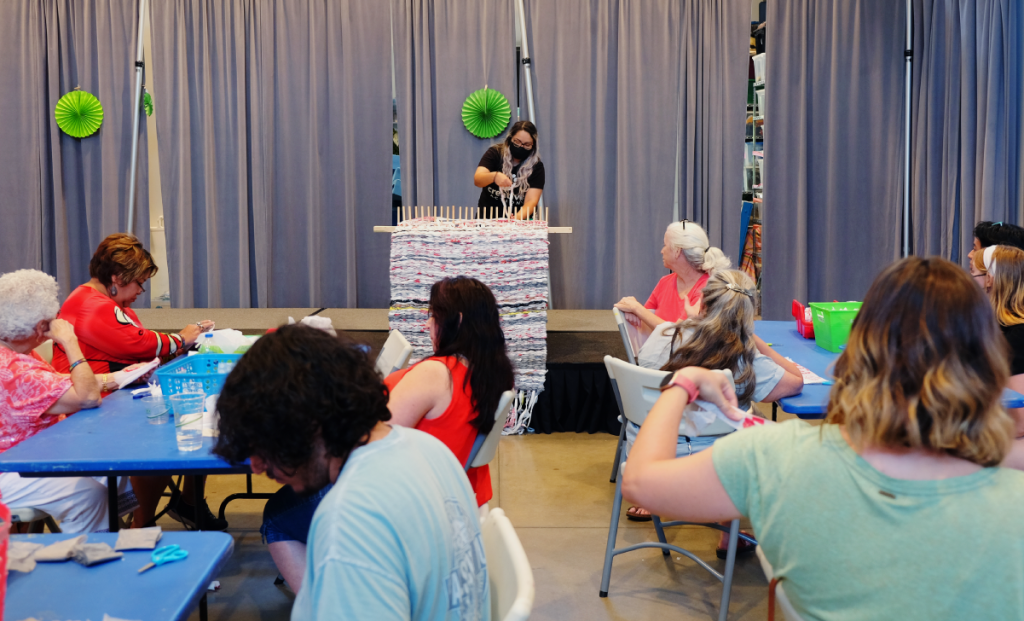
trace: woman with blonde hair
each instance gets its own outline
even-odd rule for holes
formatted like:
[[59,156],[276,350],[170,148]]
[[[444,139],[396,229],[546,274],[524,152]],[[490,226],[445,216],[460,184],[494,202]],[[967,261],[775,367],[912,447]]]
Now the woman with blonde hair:
[[[985,290],[988,292],[997,322],[1009,346],[1010,377],[1006,385],[1010,389],[1024,394],[1024,279],[1024,251],[1015,247],[998,245],[985,248],[983,253],[975,253],[975,259],[981,256],[985,267]],[[1024,436],[1024,408],[1014,408],[1009,411],[1016,421],[1016,437]]]
[[623,495],[658,512],[697,522],[749,517],[763,552],[796,609],[804,618],[1024,619],[1020,588],[1024,581],[1024,525],[1013,507],[1024,506],[1024,473],[1000,466],[1013,443],[1013,422],[999,401],[1009,375],[1006,347],[984,295],[961,268],[943,259],[910,257],[887,267],[871,286],[838,361],[825,424],[817,428],[797,420],[746,429],[723,438],[711,449],[677,460],[672,439],[686,404],[698,396],[726,408],[738,401],[721,374],[689,366],[669,376],[634,445],[623,479]]
[[696,223],[684,220],[670,224],[667,228],[661,253],[664,266],[672,272],[661,278],[646,303],[641,305],[633,296],[626,296],[613,306],[626,313],[626,319],[639,328],[645,336],[663,322],[675,322],[699,314],[701,305],[701,293],[709,278],[719,271],[729,269],[731,265],[729,258],[718,248],[712,247],[704,230]]
[[[801,393],[804,381],[798,367],[778,354],[754,334],[755,285],[746,273],[736,270],[722,270],[711,277],[703,291],[703,306],[699,315],[676,323],[666,322],[658,325],[638,353],[638,365],[671,371],[690,366],[699,366],[711,369],[729,369],[733,374],[740,407],[747,410],[753,401],[768,402]],[[695,454],[712,446],[721,436],[695,436],[677,435],[676,457]],[[627,518],[634,521],[651,520],[650,512],[638,505],[627,510]],[[627,421],[626,449],[627,455],[641,427]],[[722,532],[717,554],[724,559],[727,549],[727,539]],[[742,539],[738,553],[753,552],[754,546]]]

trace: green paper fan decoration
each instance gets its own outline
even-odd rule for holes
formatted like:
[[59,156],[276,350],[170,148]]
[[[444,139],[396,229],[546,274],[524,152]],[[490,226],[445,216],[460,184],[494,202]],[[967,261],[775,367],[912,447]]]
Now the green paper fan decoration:
[[154,110],[152,96],[147,92],[149,91],[144,91],[143,100],[143,107],[147,117],[152,116]]
[[465,127],[474,135],[480,138],[492,138],[504,131],[510,121],[511,109],[508,101],[500,92],[485,87],[485,88],[474,92],[467,97],[462,108],[462,116]]
[[79,90],[74,90],[62,96],[56,105],[54,114],[58,127],[71,136],[78,138],[88,137],[97,131],[103,120],[103,109],[99,100],[92,94]]

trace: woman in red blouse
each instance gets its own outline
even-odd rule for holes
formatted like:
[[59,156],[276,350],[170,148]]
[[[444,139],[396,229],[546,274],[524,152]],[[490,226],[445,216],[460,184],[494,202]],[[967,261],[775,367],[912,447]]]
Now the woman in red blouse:
[[[91,367],[86,364],[72,325],[55,317],[59,308],[56,282],[53,277],[36,270],[19,270],[0,276],[0,452],[5,451],[81,409],[97,407],[101,402],[99,385]],[[108,529],[107,490],[104,482],[87,477],[45,478],[23,478],[16,473],[0,473],[0,494],[8,506],[36,508],[45,511],[61,523],[62,531],[70,533],[92,532]],[[68,374],[58,373],[33,350],[50,338],[70,356],[72,368]],[[131,493],[125,488],[126,499]]]
[[[504,336],[500,325],[496,300],[487,286],[472,277],[443,278],[432,286],[429,304],[428,326],[435,351],[434,355],[405,370],[395,372],[384,380],[390,391],[389,404],[394,423],[430,433],[447,445],[465,466],[477,435],[489,432],[495,422],[494,415],[502,393],[513,388],[514,380],[512,365],[507,355]],[[493,496],[487,465],[466,472],[481,507]]]
[[[148,362],[158,357],[171,356],[191,347],[201,334],[213,326],[211,321],[190,324],[176,334],[165,334],[145,329],[131,306],[144,289],[144,283],[159,271],[149,253],[136,236],[125,233],[114,233],[102,241],[90,261],[90,280],[73,291],[61,308],[59,316],[74,325],[84,356],[100,380],[105,392],[118,389],[111,374],[134,364]],[[154,518],[160,497],[170,481],[170,476],[131,477],[139,502],[139,507],[134,517],[133,526],[143,527]],[[194,526],[197,510],[187,502],[194,497],[192,489],[193,479],[202,487],[206,477],[186,477],[182,494],[172,497],[168,515],[188,525]],[[211,530],[225,530],[228,523],[213,516],[203,501],[199,510],[205,511],[204,526]],[[68,355],[57,343],[54,348],[53,366],[64,373],[69,367]]]
[[680,321],[699,314],[701,305],[701,292],[710,277],[720,270],[729,269],[732,263],[719,248],[711,247],[707,235],[697,223],[684,220],[669,225],[664,236],[664,245],[661,251],[664,266],[672,272],[661,278],[646,303],[642,305],[632,296],[622,298],[615,306],[626,313],[626,319],[639,328],[645,336],[661,323]]

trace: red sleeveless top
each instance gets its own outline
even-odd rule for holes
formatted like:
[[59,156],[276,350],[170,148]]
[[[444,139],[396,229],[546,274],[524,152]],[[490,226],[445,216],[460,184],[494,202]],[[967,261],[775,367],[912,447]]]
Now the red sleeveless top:
[[[468,369],[456,356],[448,357],[431,357],[423,360],[436,360],[444,363],[451,373],[453,388],[451,403],[442,415],[433,419],[422,418],[415,428],[434,436],[444,443],[455,455],[459,462],[465,465],[469,457],[478,432],[472,421],[477,415],[472,406],[471,390],[466,380]],[[490,500],[493,495],[489,473],[489,466],[469,469],[467,475],[477,498],[478,505],[482,505]],[[393,389],[415,365],[406,369],[394,372],[384,380],[389,390]]]

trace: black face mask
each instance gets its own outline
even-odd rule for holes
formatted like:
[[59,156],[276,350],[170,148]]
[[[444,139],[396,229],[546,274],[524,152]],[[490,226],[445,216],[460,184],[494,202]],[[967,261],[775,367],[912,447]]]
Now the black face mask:
[[513,158],[522,161],[528,158],[532,154],[532,149],[526,149],[518,146],[514,145],[510,145],[510,152]]

